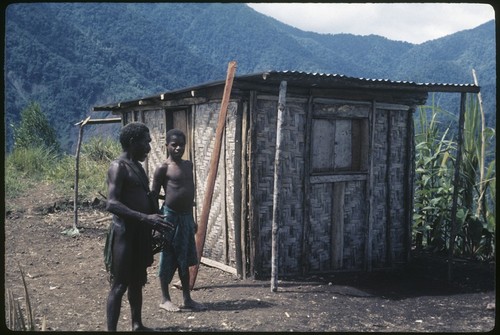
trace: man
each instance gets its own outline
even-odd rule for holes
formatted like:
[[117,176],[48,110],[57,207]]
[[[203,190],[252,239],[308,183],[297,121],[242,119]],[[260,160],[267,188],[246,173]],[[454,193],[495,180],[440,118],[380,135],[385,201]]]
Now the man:
[[147,282],[147,269],[153,262],[153,257],[151,236],[153,226],[157,229],[169,229],[170,225],[166,224],[162,215],[158,214],[158,207],[149,190],[149,181],[140,163],[144,161],[151,149],[150,145],[151,139],[149,130],[144,124],[135,122],[123,127],[120,134],[120,141],[123,151],[119,158],[111,163],[107,176],[108,194],[106,209],[113,214],[113,220],[107,251],[110,256],[111,287],[107,302],[107,327],[109,331],[116,331],[121,307],[122,298],[127,289],[131,312],[132,331],[138,331],[151,330],[142,324],[142,288]]

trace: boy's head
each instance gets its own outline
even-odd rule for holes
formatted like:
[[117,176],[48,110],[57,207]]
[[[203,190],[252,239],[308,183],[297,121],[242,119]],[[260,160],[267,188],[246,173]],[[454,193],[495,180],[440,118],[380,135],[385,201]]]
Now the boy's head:
[[166,144],[168,156],[175,160],[181,160],[184,153],[186,142],[186,136],[181,130],[177,129],[172,129],[167,132],[166,137]]
[[173,136],[182,137],[184,140],[185,143],[186,139],[184,132],[178,129],[170,129],[166,134],[166,142],[167,146],[168,144],[172,139]]

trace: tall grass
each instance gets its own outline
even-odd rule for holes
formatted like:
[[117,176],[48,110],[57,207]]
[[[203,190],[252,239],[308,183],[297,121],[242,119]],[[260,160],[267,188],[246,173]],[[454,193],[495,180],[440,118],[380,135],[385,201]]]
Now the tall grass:
[[[27,191],[38,183],[43,182],[51,184],[60,196],[72,198],[74,194],[75,160],[74,155],[58,155],[49,149],[42,147],[16,149],[6,157],[5,166],[5,177],[6,199],[13,199]],[[110,162],[121,153],[121,145],[116,141],[111,139],[93,138],[82,145],[82,151],[80,159],[79,178],[79,198],[83,200],[91,200],[106,192],[106,175]]]
[[6,198],[10,198],[18,196],[31,188],[37,183],[45,179],[46,174],[49,172],[53,165],[53,163],[59,161],[59,156],[53,151],[48,148],[41,146],[42,147],[24,148],[18,148],[6,157],[5,164],[5,192]]

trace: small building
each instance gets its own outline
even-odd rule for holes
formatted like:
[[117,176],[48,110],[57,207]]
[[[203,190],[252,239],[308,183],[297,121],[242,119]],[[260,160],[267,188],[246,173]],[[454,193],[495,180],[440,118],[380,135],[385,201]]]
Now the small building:
[[[408,261],[411,247],[411,227],[413,207],[414,146],[413,114],[417,106],[425,104],[429,92],[478,93],[479,87],[467,84],[430,84],[357,78],[334,74],[324,74],[289,71],[272,71],[255,74],[236,76],[232,87],[215,190],[211,207],[203,257],[236,270],[241,276],[268,277],[271,272],[271,256],[274,167],[277,126],[278,96],[281,81],[287,83],[283,133],[283,175],[282,180],[278,256],[278,275],[293,275],[391,268]],[[94,111],[109,111],[121,117],[123,125],[133,121],[144,122],[151,130],[153,148],[144,166],[151,179],[154,169],[166,158],[165,137],[167,129],[180,128],[187,134],[186,158],[194,162],[196,193],[195,219],[200,213],[225,82],[223,80],[130,101],[94,107]]]

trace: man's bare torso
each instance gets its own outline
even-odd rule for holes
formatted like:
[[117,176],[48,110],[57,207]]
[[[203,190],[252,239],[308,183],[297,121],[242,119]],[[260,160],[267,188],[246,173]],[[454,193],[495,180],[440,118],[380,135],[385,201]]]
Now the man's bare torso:
[[120,201],[129,208],[136,211],[144,213],[154,213],[154,211],[151,207],[151,201],[149,200],[148,193],[143,183],[137,173],[127,164],[135,164],[131,161],[126,163],[122,161],[118,161],[120,173],[123,177],[121,184]]

